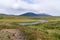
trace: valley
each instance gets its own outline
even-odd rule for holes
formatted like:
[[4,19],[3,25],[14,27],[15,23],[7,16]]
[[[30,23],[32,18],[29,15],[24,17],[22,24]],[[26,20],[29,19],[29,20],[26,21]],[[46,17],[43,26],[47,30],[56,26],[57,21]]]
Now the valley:
[[[26,40],[60,40],[60,17],[58,16],[32,16],[34,17],[28,16],[30,17],[24,16],[0,16],[0,31],[4,29],[6,30],[7,28],[7,30],[11,29],[15,29],[16,30],[17,29],[22,32],[23,32],[24,35],[22,36],[26,38]],[[13,39],[8,39],[10,38],[6,36],[6,39],[5,37],[5,35],[3,39],[3,40],[7,39],[5,40],[11,40]],[[22,23],[26,24],[27,22],[27,25],[22,25],[17,23]],[[3,34],[1,35],[0,33],[0,37],[4,35]],[[8,32],[7,34],[10,36]],[[2,39],[1,37],[0,39]],[[40,24],[40,22],[41,22],[41,23]],[[42,24],[42,22],[43,22],[43,23]],[[34,24],[35,23],[37,24]],[[32,24],[32,25],[31,26],[31,24]],[[12,36],[11,35],[11,37],[12,37]],[[24,40],[25,40],[25,39],[24,38]]]

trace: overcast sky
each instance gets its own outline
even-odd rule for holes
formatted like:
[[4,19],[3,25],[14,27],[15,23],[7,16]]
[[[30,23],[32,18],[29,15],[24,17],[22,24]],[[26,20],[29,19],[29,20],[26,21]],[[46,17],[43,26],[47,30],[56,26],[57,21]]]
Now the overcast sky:
[[11,14],[17,15],[22,14],[25,12],[35,12],[39,14],[40,13],[44,13],[56,16],[58,16],[56,15],[60,16],[60,0],[0,0],[0,13]]

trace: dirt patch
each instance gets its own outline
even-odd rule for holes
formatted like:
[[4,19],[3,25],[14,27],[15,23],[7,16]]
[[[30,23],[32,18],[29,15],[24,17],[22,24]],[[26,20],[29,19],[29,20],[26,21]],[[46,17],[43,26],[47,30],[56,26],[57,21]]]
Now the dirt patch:
[[0,40],[26,40],[25,35],[24,37],[24,33],[23,33],[17,29],[3,29],[1,30],[0,31]]

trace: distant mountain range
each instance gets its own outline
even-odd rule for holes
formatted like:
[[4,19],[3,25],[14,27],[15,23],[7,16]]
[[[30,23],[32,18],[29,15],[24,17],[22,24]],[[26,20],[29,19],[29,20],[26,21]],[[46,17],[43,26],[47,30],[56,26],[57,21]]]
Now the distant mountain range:
[[0,16],[5,16],[7,14],[0,14]]
[[50,16],[52,15],[44,14],[46,13],[36,14],[32,12],[28,12],[26,13],[25,13],[19,16]]
[[0,13],[0,16],[14,16],[16,15],[11,15]]
[[[41,13],[39,14],[31,12],[28,12],[20,15],[18,15],[17,16],[52,16],[45,13]],[[9,15],[1,13],[0,12],[0,16],[16,16],[17,15],[10,15]]]

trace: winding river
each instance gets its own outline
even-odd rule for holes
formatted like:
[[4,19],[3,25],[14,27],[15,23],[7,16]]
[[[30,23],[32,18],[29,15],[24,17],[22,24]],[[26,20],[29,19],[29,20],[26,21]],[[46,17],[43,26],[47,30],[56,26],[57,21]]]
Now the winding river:
[[17,24],[24,25],[31,25],[35,24],[42,23],[48,22],[48,20],[39,20],[36,22],[20,22]]

